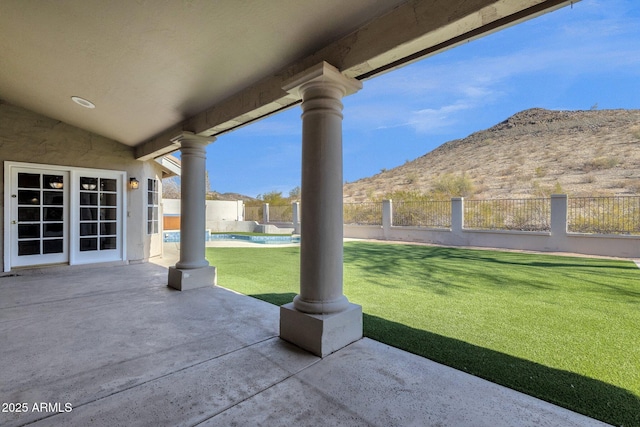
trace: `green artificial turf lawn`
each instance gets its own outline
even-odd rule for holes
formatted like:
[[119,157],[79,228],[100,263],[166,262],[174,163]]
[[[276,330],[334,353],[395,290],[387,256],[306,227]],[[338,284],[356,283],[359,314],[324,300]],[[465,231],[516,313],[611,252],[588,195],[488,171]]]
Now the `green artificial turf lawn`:
[[[640,271],[634,262],[427,246],[348,242],[344,248],[344,291],[349,300],[363,306],[365,336],[417,354],[615,425],[640,426]],[[299,291],[299,247],[283,248],[207,248],[208,259],[218,268],[218,285],[279,305],[290,302]]]

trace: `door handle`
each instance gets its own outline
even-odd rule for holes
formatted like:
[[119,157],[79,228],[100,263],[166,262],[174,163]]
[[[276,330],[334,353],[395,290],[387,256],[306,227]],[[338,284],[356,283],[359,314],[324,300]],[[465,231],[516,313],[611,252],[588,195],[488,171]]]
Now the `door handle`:
[[18,221],[15,220],[11,221],[11,224],[17,224],[17,222]]

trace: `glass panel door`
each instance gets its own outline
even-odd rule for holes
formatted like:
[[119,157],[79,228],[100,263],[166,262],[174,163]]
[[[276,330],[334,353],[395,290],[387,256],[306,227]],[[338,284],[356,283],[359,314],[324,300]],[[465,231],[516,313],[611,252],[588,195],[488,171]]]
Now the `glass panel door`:
[[105,255],[119,253],[121,242],[120,223],[121,197],[119,179],[114,177],[79,175],[78,180],[79,201],[78,212],[78,240],[77,251],[80,260],[104,260]]
[[11,266],[24,266],[42,264],[68,262],[67,230],[68,216],[68,172],[62,171],[53,171],[23,168],[14,168],[12,174],[12,182],[11,207],[12,217],[10,221],[12,240],[12,247]]

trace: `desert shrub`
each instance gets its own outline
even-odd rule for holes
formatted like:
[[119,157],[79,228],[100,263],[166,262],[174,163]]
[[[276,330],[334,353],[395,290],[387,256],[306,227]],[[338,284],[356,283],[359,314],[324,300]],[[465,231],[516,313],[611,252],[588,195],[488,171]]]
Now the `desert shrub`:
[[262,222],[263,218],[263,207],[261,206],[250,206],[245,204],[245,214],[244,219],[247,221],[253,221]]
[[586,197],[582,198],[569,198],[568,228],[570,232],[593,233],[612,234],[616,233],[629,234],[640,234],[640,197]]
[[269,205],[269,222],[293,222],[293,208],[291,203],[284,205]]
[[466,228],[475,229],[497,229],[531,231],[545,231],[550,229],[550,199],[510,199],[476,200],[465,202],[465,208],[464,219]]
[[457,176],[449,173],[447,173],[438,177],[433,184],[433,198],[436,199],[456,197],[471,197],[474,193],[474,186],[473,181],[465,172]]
[[629,180],[625,182],[625,187],[634,193],[640,194],[640,179],[636,179],[634,180]]
[[556,181],[554,185],[552,186],[541,185],[538,181],[532,181],[532,192],[535,197],[542,198],[549,197],[553,194],[564,194],[564,191],[560,183]]
[[619,159],[612,157],[597,157],[592,160],[584,164],[582,169],[586,172],[590,172],[594,170],[601,170],[610,169],[614,167],[619,164]]
[[343,206],[343,220],[344,224],[367,225],[382,225],[382,202],[364,202],[362,203],[345,203]]
[[421,200],[415,200],[409,201],[401,200],[393,203],[393,226],[404,226],[446,228],[450,227],[451,223],[451,201]]
[[406,201],[423,201],[432,200],[432,197],[428,194],[422,193],[416,190],[398,190],[394,191],[385,193],[382,197],[373,201],[381,202],[383,200]]
[[406,175],[406,184],[413,184],[417,181],[418,177],[417,174],[412,172]]
[[505,176],[512,176],[516,175],[516,170],[517,172],[518,168],[516,165],[510,165],[509,167],[505,169],[500,172],[500,175]]

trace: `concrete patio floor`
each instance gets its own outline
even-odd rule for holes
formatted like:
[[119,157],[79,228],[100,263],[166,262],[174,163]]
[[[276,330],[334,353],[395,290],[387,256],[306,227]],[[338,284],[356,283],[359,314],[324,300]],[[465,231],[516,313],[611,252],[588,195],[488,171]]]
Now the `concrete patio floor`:
[[173,253],[170,249],[165,259],[155,263],[85,269],[68,268],[44,269],[13,277],[0,277],[0,401],[3,405],[0,420],[2,426],[34,425],[39,426],[183,426],[285,426],[596,426],[604,424],[550,404],[366,338],[320,360],[278,338],[279,307],[217,287],[180,292],[167,288],[167,265]]

